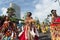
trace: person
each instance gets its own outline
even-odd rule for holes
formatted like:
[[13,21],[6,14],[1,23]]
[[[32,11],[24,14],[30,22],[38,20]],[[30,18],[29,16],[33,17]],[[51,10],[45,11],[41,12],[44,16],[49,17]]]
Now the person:
[[17,40],[18,38],[17,34],[18,35],[17,27],[16,23],[12,22],[11,28],[12,26],[11,33],[11,40]]
[[46,23],[42,22],[42,28],[41,26],[42,30],[42,33],[46,33],[45,24]]
[[3,27],[2,30],[4,31],[8,29],[10,21],[8,16],[5,16],[4,18],[4,22],[2,26]]
[[33,36],[30,34],[30,32],[32,29],[32,22],[34,21],[32,17],[31,18],[32,13],[31,12],[27,12],[27,14],[26,18],[24,22],[25,23],[23,32],[22,33],[19,37],[19,40],[34,40],[34,38],[30,38]]
[[51,31],[50,29],[51,33],[51,36],[52,40],[58,40],[59,39],[60,40],[58,35],[60,35],[59,33],[60,27],[59,29],[60,21],[60,17],[57,15],[56,10],[51,10],[52,16],[52,21],[50,27]]
[[40,34],[42,32],[41,29],[41,23],[40,25],[39,20],[37,20],[36,23],[37,28]]
[[56,37],[54,33],[55,33],[55,32],[54,28],[55,24],[53,24],[57,16],[56,11],[57,10],[51,10],[52,15],[52,19],[50,27],[51,37],[52,40],[56,40]]

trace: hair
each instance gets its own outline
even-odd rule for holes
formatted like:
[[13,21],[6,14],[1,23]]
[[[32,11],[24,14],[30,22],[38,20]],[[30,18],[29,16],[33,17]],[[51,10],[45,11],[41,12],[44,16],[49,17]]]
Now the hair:
[[8,17],[8,19],[9,21],[9,18],[10,17],[6,16],[4,16],[4,22],[6,19],[6,17]]
[[29,16],[33,15],[32,14],[31,12],[26,12],[30,14]]
[[52,14],[49,15],[52,16]]
[[54,11],[56,12],[56,10],[52,10],[51,9],[51,13]]
[[[56,17],[57,17],[56,10],[52,10],[51,11],[52,15]],[[54,13],[52,13],[54,11],[56,12]]]

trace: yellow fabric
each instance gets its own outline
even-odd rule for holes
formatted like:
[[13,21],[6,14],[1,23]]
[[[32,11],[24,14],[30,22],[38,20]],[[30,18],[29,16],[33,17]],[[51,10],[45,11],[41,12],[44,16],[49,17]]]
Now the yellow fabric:
[[45,29],[46,29],[47,32],[48,30],[48,26],[47,25]]
[[42,33],[46,33],[46,31],[44,30],[42,30]]

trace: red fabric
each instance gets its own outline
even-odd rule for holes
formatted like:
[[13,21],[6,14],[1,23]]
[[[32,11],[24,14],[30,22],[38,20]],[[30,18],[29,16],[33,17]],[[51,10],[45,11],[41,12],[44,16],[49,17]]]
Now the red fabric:
[[[60,24],[51,23],[53,24],[49,25],[53,28],[56,26],[60,26]],[[54,22],[59,23],[60,23],[60,17],[57,17],[54,21]]]
[[49,25],[53,28],[57,25],[55,24],[54,24]]
[[[26,28],[25,26],[24,31],[20,37],[19,36],[19,40],[29,40],[26,38],[27,32]],[[26,33],[25,34],[25,32],[26,32]]]
[[57,17],[55,20],[55,22],[60,22],[60,17]]
[[35,35],[35,36],[34,40],[38,40],[38,36]]
[[25,40],[25,36],[24,31],[21,36],[20,35],[19,40]]

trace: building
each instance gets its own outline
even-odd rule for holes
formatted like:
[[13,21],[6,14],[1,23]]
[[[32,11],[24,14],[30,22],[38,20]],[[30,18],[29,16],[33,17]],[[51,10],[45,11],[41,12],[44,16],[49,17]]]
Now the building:
[[18,5],[14,3],[10,3],[10,7],[14,8],[16,12],[15,13],[17,18],[21,18],[20,7],[19,5],[18,7]]

